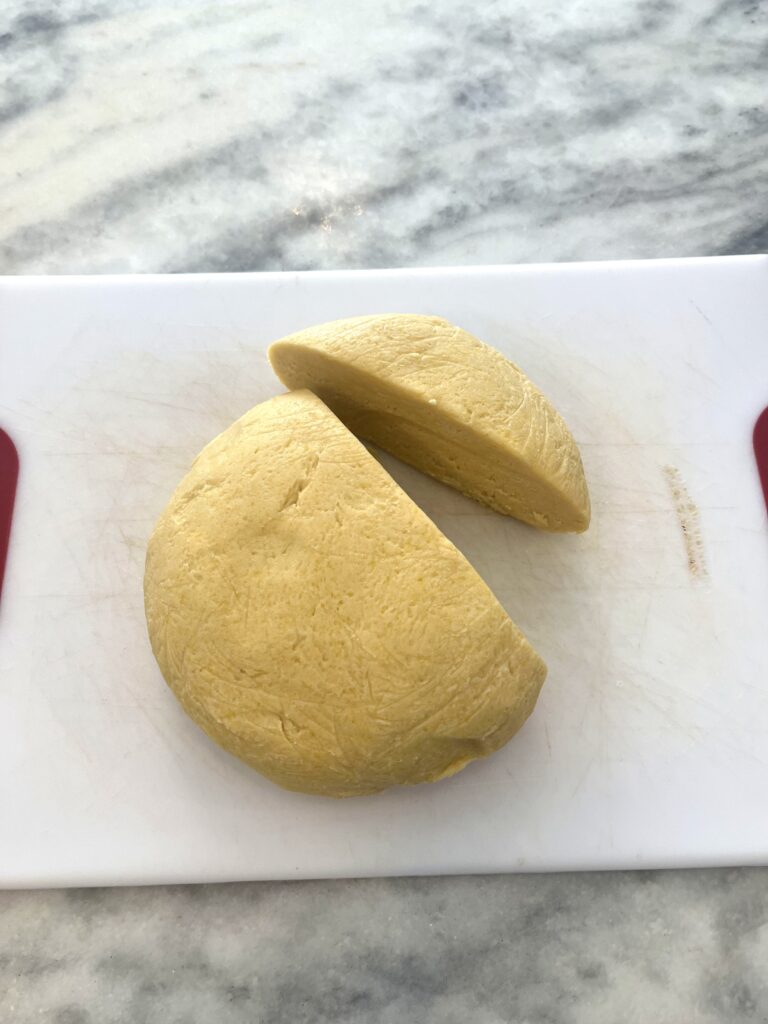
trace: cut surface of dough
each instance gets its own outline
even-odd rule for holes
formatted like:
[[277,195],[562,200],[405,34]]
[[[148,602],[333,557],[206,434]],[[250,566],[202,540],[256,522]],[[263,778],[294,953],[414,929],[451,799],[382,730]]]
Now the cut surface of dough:
[[162,514],[148,546],[144,586],[149,638],[165,679],[191,717],[218,743],[284,788],[339,797],[373,793],[394,785],[435,781],[506,744],[532,711],[547,669],[469,563],[322,402],[307,391],[295,391],[255,407],[203,449]]
[[274,343],[268,352],[272,366],[287,388],[307,388],[319,396],[351,430],[415,467],[500,512],[546,530],[558,532],[581,532],[589,526],[590,502],[580,454],[571,433],[554,407],[519,368],[469,333],[438,317],[393,314],[340,320],[308,328]]

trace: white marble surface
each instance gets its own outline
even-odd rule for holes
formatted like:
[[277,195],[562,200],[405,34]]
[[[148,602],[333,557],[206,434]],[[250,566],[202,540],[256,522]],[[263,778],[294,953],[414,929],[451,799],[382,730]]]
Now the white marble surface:
[[363,0],[322,4],[307,0],[180,3],[158,0],[7,0],[0,7],[2,154],[0,165],[0,269],[8,273],[267,269],[559,260],[758,251],[768,245],[762,181],[768,168],[768,110],[765,103],[768,19],[765,0],[594,0],[563,4],[548,0],[492,0],[479,5],[462,0]]
[[672,872],[268,884],[5,894],[0,919],[0,1020],[65,1024],[326,1024],[721,1024],[759,1024],[768,1018],[768,895],[763,871]]
[[[156,0],[0,0],[0,269],[1,273],[228,270],[532,261],[748,252],[768,249],[764,181],[768,168],[768,3],[764,0],[492,0],[488,2],[393,0],[186,3]],[[0,895],[0,1021],[95,1022],[418,1022],[448,1024],[768,1021],[768,871],[734,871],[267,885]]]

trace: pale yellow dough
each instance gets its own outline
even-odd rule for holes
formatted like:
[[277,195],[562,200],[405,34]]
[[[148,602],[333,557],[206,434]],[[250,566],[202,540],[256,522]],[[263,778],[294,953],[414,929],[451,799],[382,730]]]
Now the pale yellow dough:
[[293,790],[344,797],[443,778],[505,744],[531,713],[546,673],[545,666],[472,567],[318,398],[299,390],[255,407],[205,448],[174,493],[149,542],[144,585],[149,636],[163,675],[187,712],[218,743],[280,785]]
[[586,530],[590,519],[590,501],[577,444],[559,414],[519,368],[466,331],[438,317],[399,314],[351,318],[311,327],[273,343],[269,351],[270,363],[288,388],[308,388],[321,398],[355,434],[370,440],[410,464],[496,510],[546,530],[561,532]]

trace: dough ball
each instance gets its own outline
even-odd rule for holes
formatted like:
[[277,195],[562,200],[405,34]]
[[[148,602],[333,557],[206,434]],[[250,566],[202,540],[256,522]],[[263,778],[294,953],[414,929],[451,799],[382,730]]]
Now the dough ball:
[[317,397],[299,390],[256,406],[206,447],[175,491],[149,542],[145,578],[145,604],[150,640],[164,677],[189,715],[218,743],[284,788],[339,797],[373,793],[393,785],[435,781],[506,744],[531,713],[546,673],[545,666],[469,563]]
[[557,532],[584,531],[590,522],[590,503],[580,453],[566,425],[551,404],[516,365],[462,329],[436,317],[398,314],[352,318],[311,327],[272,344],[269,354],[273,369],[288,388],[308,388],[320,397],[355,434],[368,439],[404,461],[490,507],[543,529]]

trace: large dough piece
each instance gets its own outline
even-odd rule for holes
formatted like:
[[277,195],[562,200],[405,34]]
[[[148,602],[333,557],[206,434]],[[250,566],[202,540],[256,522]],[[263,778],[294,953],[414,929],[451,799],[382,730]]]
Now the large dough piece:
[[590,503],[579,450],[565,423],[549,402],[518,367],[465,331],[438,317],[400,314],[352,318],[311,327],[276,342],[268,352],[274,369],[287,388],[308,388],[321,397],[354,433],[370,440],[410,464],[500,512],[549,531],[584,531],[590,521]]
[[547,669],[472,567],[318,398],[300,390],[255,407],[205,448],[172,497],[149,542],[145,578],[145,601],[150,640],[164,677],[188,713],[217,742],[279,784],[293,790],[343,797],[442,778],[504,745],[531,713]]

